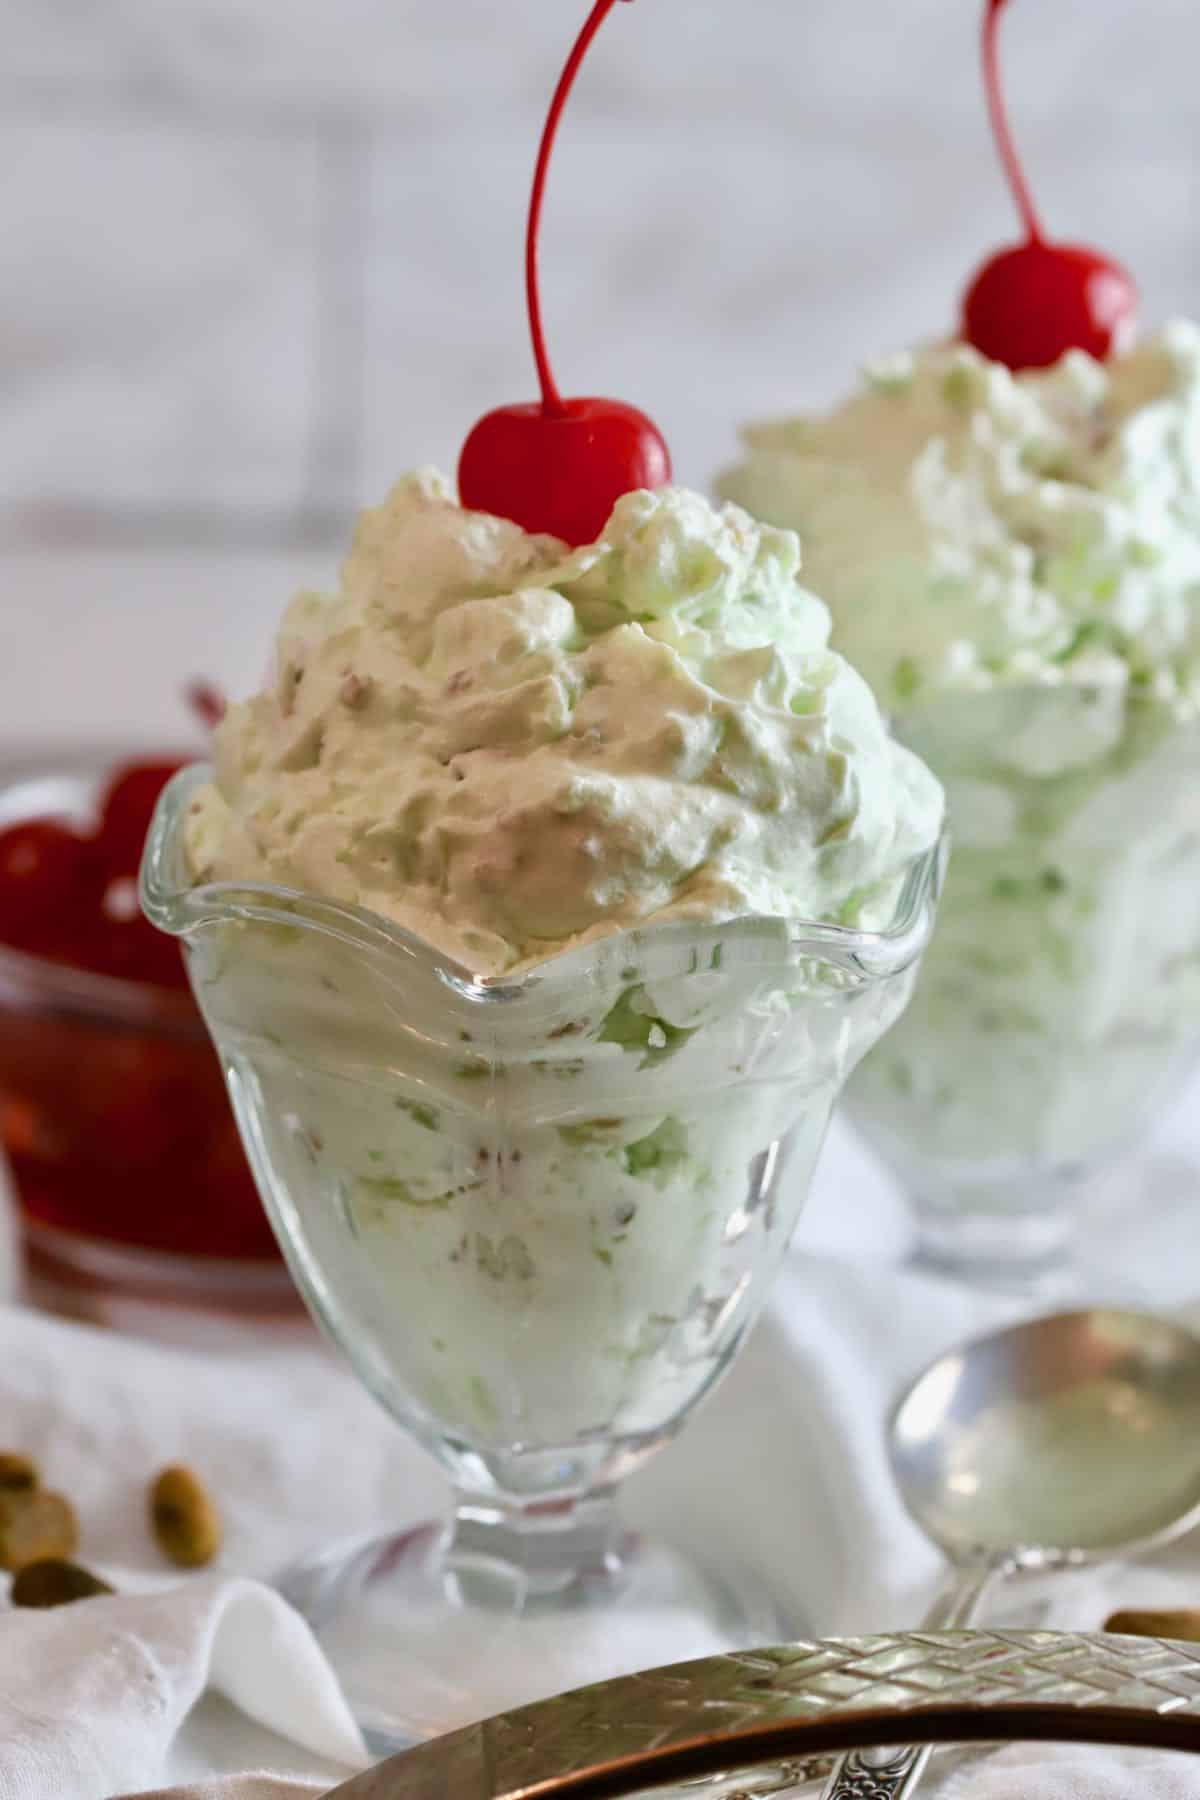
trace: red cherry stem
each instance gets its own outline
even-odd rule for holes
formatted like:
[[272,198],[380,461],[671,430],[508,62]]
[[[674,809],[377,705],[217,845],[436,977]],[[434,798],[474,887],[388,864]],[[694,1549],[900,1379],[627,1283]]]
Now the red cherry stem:
[[593,40],[617,0],[597,0],[569,56],[552,99],[541,141],[534,176],[528,216],[526,243],[526,282],[528,315],[534,356],[541,390],[543,412],[549,416],[565,416],[566,408],[554,378],[546,349],[541,307],[539,277],[540,228],[547,175],[561,117],[578,73]]
[[1030,244],[1041,244],[1045,241],[1042,228],[1010,129],[999,70],[998,49],[999,22],[1006,0],[988,0],[983,27],[983,69],[988,108],[994,137],[1008,182]]

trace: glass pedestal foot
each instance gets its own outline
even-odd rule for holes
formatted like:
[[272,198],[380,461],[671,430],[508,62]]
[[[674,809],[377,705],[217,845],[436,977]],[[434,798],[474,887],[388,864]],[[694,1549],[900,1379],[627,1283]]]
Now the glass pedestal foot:
[[950,1211],[913,1202],[914,1233],[907,1263],[921,1273],[937,1276],[1015,1305],[1019,1312],[1062,1310],[1078,1306],[1103,1305],[1137,1308],[1161,1300],[1161,1284],[1143,1251],[1150,1221],[1134,1192],[1133,1172],[1127,1169],[1104,1181],[1081,1185],[1039,1211]]
[[1002,1294],[1050,1297],[1071,1284],[1077,1249],[1077,1218],[1069,1203],[1035,1211],[950,1210],[925,1204],[918,1199],[913,1202],[914,1235],[908,1261],[917,1269]]
[[773,1598],[744,1575],[712,1574],[663,1544],[620,1533],[596,1557],[550,1577],[464,1541],[461,1515],[455,1526],[427,1525],[399,1535],[339,1545],[283,1573],[275,1584],[308,1620],[335,1670],[373,1753],[388,1754],[520,1704],[638,1669],[802,1636],[801,1622],[782,1617]]

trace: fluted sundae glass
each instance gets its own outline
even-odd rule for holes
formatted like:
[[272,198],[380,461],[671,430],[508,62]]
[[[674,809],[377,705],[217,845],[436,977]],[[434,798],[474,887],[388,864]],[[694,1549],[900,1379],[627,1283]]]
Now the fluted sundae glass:
[[184,941],[197,997],[220,1055],[247,1151],[283,1252],[313,1312],[387,1411],[437,1459],[454,1486],[445,1522],[323,1554],[282,1581],[324,1641],[375,1744],[401,1744],[564,1683],[654,1662],[656,1656],[769,1640],[794,1625],[748,1587],[719,1545],[709,1571],[623,1530],[615,1500],[621,1481],[667,1442],[730,1363],[762,1307],[805,1196],[832,1105],[852,1068],[904,1008],[933,922],[944,847],[916,856],[896,879],[882,929],[753,916],[722,925],[675,923],[611,934],[512,976],[481,978],[373,911],[271,884],[195,883],[184,849],[185,818],[207,770],[177,776],[161,802],[143,870],[143,901],[152,920]]
[[[1019,1289],[1073,1285],[1083,1276],[1078,1241],[1088,1183],[1140,1141],[1200,1058],[1200,723],[1180,721],[1161,705],[1101,687],[1027,687],[966,696],[942,694],[898,721],[902,737],[941,771],[954,819],[955,851],[935,937],[904,1024],[863,1064],[846,1100],[856,1123],[904,1181],[913,1207],[924,1261],[987,1282]],[[1064,741],[1076,748],[1066,767],[1059,747]]]
[[[945,1272],[1026,1295],[1113,1286],[1113,1270],[1089,1258],[1086,1237],[1144,1236],[1147,1186],[1134,1179],[1117,1188],[1102,1224],[1090,1178],[1115,1165],[1160,1113],[1200,1050],[1200,517],[1196,473],[1200,423],[1200,326],[1180,319],[1101,360],[1072,349],[1051,366],[1011,369],[965,344],[937,342],[870,365],[859,390],[828,415],[749,427],[745,454],[720,487],[756,515],[803,533],[806,574],[833,610],[833,643],[865,673],[900,738],[943,780],[956,850],[937,934],[903,1031],[867,1062],[847,1097],[856,1119],[902,1181],[913,1203],[918,1259]],[[1188,1222],[1166,1220],[1184,1248]]]

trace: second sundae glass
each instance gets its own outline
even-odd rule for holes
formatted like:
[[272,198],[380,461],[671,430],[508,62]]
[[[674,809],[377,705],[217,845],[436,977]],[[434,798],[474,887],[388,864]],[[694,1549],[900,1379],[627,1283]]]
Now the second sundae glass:
[[867,1060],[850,1087],[847,1103],[858,1125],[904,1182],[915,1211],[918,1259],[943,1271],[1015,1291],[1066,1289],[1093,1280],[1076,1258],[1087,1182],[1136,1145],[1200,1057],[1200,722],[1180,720],[1166,707],[1115,687],[1015,685],[983,693],[943,694],[897,721],[898,734],[940,771],[946,790],[956,848],[935,937],[911,1006],[899,1030]]
[[162,799],[143,871],[143,901],[153,921],[185,940],[195,991],[220,1054],[249,1156],[283,1251],[311,1308],[384,1408],[436,1458],[454,1486],[446,1522],[331,1551],[283,1578],[283,1589],[310,1618],[375,1746],[400,1745],[562,1685],[564,1645],[573,1679],[596,1678],[672,1656],[771,1640],[791,1627],[731,1569],[710,1573],[623,1530],[615,1503],[619,1483],[670,1439],[728,1366],[761,1308],[804,1199],[833,1103],[852,1068],[904,1008],[931,928],[943,861],[941,844],[910,864],[882,905],[878,931],[765,917],[716,926],[677,923],[611,935],[511,977],[481,979],[375,913],[274,886],[192,885],[181,839],[188,805],[206,770],[179,775]]
[[[847,1095],[853,1114],[912,1199],[920,1264],[1025,1299],[1067,1294],[1132,1299],[1131,1264],[1148,1240],[1190,1242],[1193,1223],[1136,1177],[1101,1193],[1092,1181],[1137,1143],[1200,1053],[1200,530],[1195,449],[1200,429],[1200,328],[1178,320],[1102,362],[1074,349],[1050,366],[1011,369],[967,344],[933,343],[871,365],[859,390],[828,414],[749,427],[746,454],[719,487],[757,516],[802,532],[807,576],[833,610],[833,642],[867,677],[900,737],[944,783],[955,852],[938,929],[903,1029],[865,1063]],[[1161,1293],[1161,1258],[1144,1262],[1147,1281]]]

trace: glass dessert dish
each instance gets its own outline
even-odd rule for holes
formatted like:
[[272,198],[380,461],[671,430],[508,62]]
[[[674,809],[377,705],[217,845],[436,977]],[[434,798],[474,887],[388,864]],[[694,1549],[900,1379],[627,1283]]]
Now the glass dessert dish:
[[903,1181],[915,1208],[919,1259],[974,1279],[1020,1288],[1071,1279],[1084,1184],[1134,1146],[1194,1065],[1200,1045],[1200,724],[1179,722],[1169,710],[1111,688],[1080,685],[940,696],[899,719],[898,734],[938,769],[946,787],[956,844],[938,924],[911,1007],[893,1035],[868,1058],[848,1089],[847,1104],[857,1124]]
[[941,843],[908,864],[885,897],[881,930],[755,917],[720,926],[674,923],[609,934],[513,975],[480,978],[375,912],[274,885],[193,883],[184,843],[186,814],[208,771],[182,773],[163,794],[142,869],[142,899],[150,919],[185,942],[194,989],[220,1055],[249,1157],[283,1250],[311,1309],[388,1412],[435,1456],[455,1488],[447,1522],[331,1551],[283,1577],[282,1588],[310,1618],[377,1747],[409,1743],[499,1706],[561,1688],[563,1665],[579,1680],[646,1665],[665,1647],[685,1656],[797,1629],[732,1569],[709,1573],[624,1531],[614,1502],[620,1482],[669,1440],[730,1363],[760,1310],[800,1209],[835,1097],[857,1061],[904,1009],[932,925],[944,854]]
[[[862,670],[902,739],[925,757],[946,788],[955,855],[938,934],[902,1034],[865,1065],[847,1100],[914,1200],[919,1259],[964,1277],[1024,1292],[1115,1285],[1078,1226],[1095,1203],[1096,1239],[1189,1227],[1156,1204],[1145,1218],[1132,1180],[1108,1199],[1083,1180],[1110,1168],[1159,1114],[1200,1043],[1200,815],[1195,767],[1200,734],[1200,636],[1195,625],[1200,526],[1192,448],[1200,416],[1200,329],[1182,320],[1100,362],[1076,347],[1051,366],[1010,370],[966,345],[935,344],[873,364],[858,391],[828,415],[748,428],[745,455],[720,488],[760,516],[803,533],[806,575],[832,607],[834,644]],[[1123,1262],[1115,1291],[1132,1291]]]
[[[189,993],[143,980],[101,973],[0,942],[0,1138],[14,1178],[29,1293],[41,1304],[102,1323],[132,1325],[162,1333],[187,1314],[190,1330],[200,1330],[205,1318],[296,1316],[296,1296],[276,1249],[245,1162],[213,1049]],[[0,791],[0,827],[49,816],[86,823],[93,815],[114,756],[77,750],[11,770]]]

